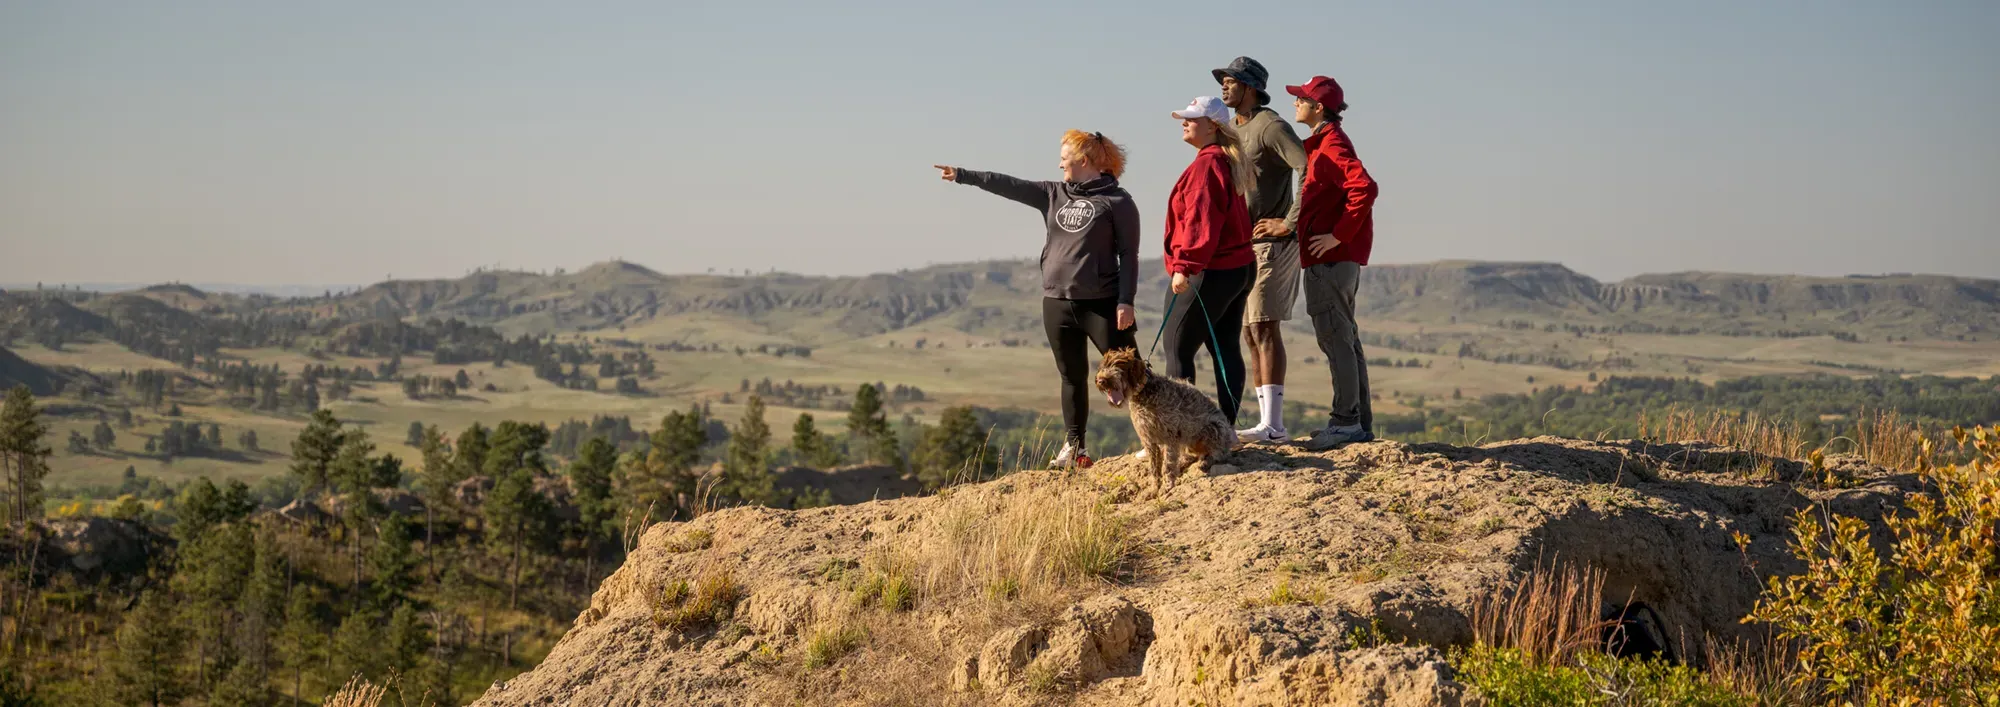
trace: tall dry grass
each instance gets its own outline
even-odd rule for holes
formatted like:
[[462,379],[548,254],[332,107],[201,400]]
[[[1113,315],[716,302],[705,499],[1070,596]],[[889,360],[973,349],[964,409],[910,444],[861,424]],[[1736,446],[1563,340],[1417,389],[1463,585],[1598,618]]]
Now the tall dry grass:
[[1796,679],[1800,672],[1796,643],[1787,641],[1769,640],[1755,645],[1741,641],[1722,642],[1709,635],[1703,642],[1705,677],[1709,682],[1725,687],[1739,695],[1753,698],[1758,705],[1800,705],[1813,703],[1818,696],[1805,682]]
[[1538,561],[1535,567],[1522,576],[1510,592],[1493,593],[1475,600],[1469,616],[1475,642],[1485,646],[1518,650],[1529,667],[1542,667],[1578,664],[1581,653],[1602,651],[1602,632],[1614,623],[1600,617],[1605,573],[1595,568],[1548,564]]
[[880,573],[912,577],[921,600],[981,597],[1004,600],[1045,594],[1111,579],[1126,571],[1136,545],[1127,523],[1113,514],[1110,503],[1085,484],[1053,484],[1017,489],[1014,493],[953,496],[919,529],[893,543],[869,561]]
[[1856,418],[1854,433],[1859,453],[1871,464],[1890,469],[1913,468],[1924,456],[1925,431],[1918,425],[1904,418],[1896,411],[1878,412],[1871,414],[1864,413]]
[[1745,461],[1741,468],[1732,468],[1725,471],[1760,478],[1775,479],[1777,475],[1776,459],[1797,459],[1808,445],[1804,429],[1795,422],[1768,419],[1753,412],[1699,411],[1676,406],[1660,413],[1641,412],[1639,423],[1640,438],[1662,442],[1675,442],[1699,440],[1752,452],[1755,458]]
[[383,685],[376,685],[359,675],[355,675],[339,691],[329,697],[322,703],[324,707],[378,707],[388,694],[387,680]]

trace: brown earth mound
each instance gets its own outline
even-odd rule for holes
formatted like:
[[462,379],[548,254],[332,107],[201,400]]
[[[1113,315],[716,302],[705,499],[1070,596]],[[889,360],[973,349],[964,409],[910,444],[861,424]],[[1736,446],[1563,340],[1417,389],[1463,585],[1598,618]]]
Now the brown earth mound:
[[[1802,465],[1699,444],[1597,443],[1546,437],[1470,447],[1377,442],[1324,453],[1255,446],[1201,475],[1193,471],[1167,500],[1144,497],[1141,462],[1121,456],[1081,472],[1031,471],[934,495],[799,511],[739,507],[653,528],[538,668],[489,689],[478,705],[1082,704],[1087,705],[1475,704],[1479,698],[1455,680],[1441,650],[1470,639],[1468,614],[1475,599],[1508,591],[1523,571],[1542,563],[1581,563],[1604,570],[1607,609],[1638,600],[1656,609],[1677,658],[1693,658],[1704,637],[1755,639],[1737,620],[1750,609],[1765,576],[1797,569],[1785,549],[1791,512],[1815,501],[1863,519],[1877,519],[1916,487],[1913,478],[1836,459],[1853,489],[1748,479],[1736,470],[1761,465],[1768,478],[1799,479]],[[1101,540],[1112,535],[1131,539],[1106,561]],[[1078,577],[1077,566],[1107,569]]]

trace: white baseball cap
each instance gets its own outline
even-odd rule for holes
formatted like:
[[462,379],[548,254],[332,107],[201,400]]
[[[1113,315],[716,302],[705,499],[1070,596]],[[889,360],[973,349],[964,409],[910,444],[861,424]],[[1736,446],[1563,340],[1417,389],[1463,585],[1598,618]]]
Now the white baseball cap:
[[1199,96],[1192,100],[1185,109],[1173,112],[1173,117],[1181,119],[1208,118],[1220,124],[1226,124],[1230,117],[1231,109],[1223,103],[1219,97],[1211,96]]

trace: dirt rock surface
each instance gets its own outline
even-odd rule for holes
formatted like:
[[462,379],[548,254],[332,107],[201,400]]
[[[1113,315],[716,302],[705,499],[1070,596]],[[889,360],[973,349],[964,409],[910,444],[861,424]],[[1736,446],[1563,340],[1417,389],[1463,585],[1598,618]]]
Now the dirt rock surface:
[[[1287,445],[1249,447],[1211,469],[1195,468],[1165,500],[1147,496],[1142,462],[1119,456],[1080,472],[1029,471],[935,495],[797,511],[739,507],[652,528],[539,667],[487,690],[477,705],[863,705],[867,704],[1024,705],[1459,705],[1480,703],[1444,660],[1449,647],[1470,640],[1468,615],[1474,599],[1509,590],[1522,572],[1541,563],[1581,563],[1604,570],[1607,611],[1636,600],[1654,608],[1685,658],[1708,636],[1754,640],[1762,633],[1736,621],[1751,608],[1765,576],[1798,569],[1786,550],[1791,512],[1814,503],[1873,521],[1917,488],[1913,478],[1836,458],[1850,488],[1823,489],[1801,464],[1698,443],[1591,442],[1545,437],[1469,447],[1374,442],[1316,454]],[[1034,595],[919,593],[904,611],[857,603],[854,576],[900,542],[952,531],[954,521],[1038,492],[1091,493],[1130,531],[1135,547],[1114,577],[1072,584]],[[725,573],[740,587],[740,600],[707,624],[681,630],[661,624],[659,597],[673,585]],[[856,629],[848,651],[825,651],[836,626]],[[1745,461],[1766,462],[1767,476],[1747,479]]]

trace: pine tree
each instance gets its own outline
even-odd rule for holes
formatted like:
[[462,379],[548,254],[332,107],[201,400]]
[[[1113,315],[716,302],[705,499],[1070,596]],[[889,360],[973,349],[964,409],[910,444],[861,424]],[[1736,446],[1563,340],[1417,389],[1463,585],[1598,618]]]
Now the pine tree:
[[119,418],[119,427],[128,429],[132,427],[134,423],[133,415],[129,408],[120,409]]
[[489,445],[489,430],[476,421],[458,436],[454,460],[459,467],[459,478],[469,478],[484,473],[485,459]]
[[392,606],[405,600],[416,584],[410,575],[415,566],[407,524],[400,514],[390,514],[381,522],[376,543],[368,558],[373,592],[379,606]]
[[371,609],[361,609],[347,616],[340,624],[334,634],[331,647],[335,667],[334,680],[344,680],[358,675],[370,678],[380,677],[383,671],[386,656],[381,646],[382,632],[378,627],[382,622],[382,615]]
[[173,534],[181,543],[191,543],[199,540],[224,519],[225,513],[220,492],[207,477],[203,476],[188,483],[182,490],[175,502],[174,507],[177,522],[173,528]]
[[502,468],[497,473],[494,486],[483,505],[489,543],[508,551],[509,573],[509,611],[517,605],[522,548],[532,538],[537,538],[547,516],[546,501],[534,488],[534,474],[528,467],[517,467],[510,470]]
[[315,610],[316,603],[309,589],[301,587],[293,590],[285,607],[283,624],[277,637],[278,648],[286,668],[293,671],[293,702],[301,701],[304,681],[308,669],[322,665],[325,652],[325,633]]
[[382,650],[385,654],[386,667],[400,674],[408,674],[418,667],[427,640],[423,624],[418,621],[414,608],[405,602],[396,606],[383,633]]
[[292,472],[300,477],[302,485],[302,494],[310,495],[327,485],[333,462],[340,452],[345,440],[346,433],[342,430],[341,423],[328,411],[321,410],[313,413],[306,428],[292,444]]
[[364,432],[356,430],[343,434],[343,443],[328,470],[328,481],[341,494],[343,501],[342,520],[346,528],[353,571],[352,586],[358,588],[362,571],[361,539],[377,514],[377,503],[372,491],[374,487],[376,460],[372,455],[374,447]]
[[245,519],[256,510],[256,502],[251,496],[249,486],[239,479],[229,479],[222,488],[219,497],[219,508],[223,521],[239,521]]
[[934,489],[964,478],[982,478],[997,469],[997,457],[987,444],[987,436],[980,427],[976,416],[968,406],[954,406],[943,411],[938,427],[926,429],[916,455],[918,478],[929,488]]
[[42,481],[48,473],[47,460],[53,451],[43,442],[48,427],[40,421],[33,395],[26,386],[18,386],[10,391],[0,412],[0,470],[5,472],[6,507],[0,511],[5,517],[0,520],[22,522],[41,519],[42,515]]
[[772,433],[765,419],[765,407],[760,396],[754,394],[749,397],[744,415],[729,438],[724,476],[725,493],[745,503],[767,505],[773,500],[775,481],[769,467],[769,445]]
[[593,578],[597,544],[600,538],[611,536],[617,532],[617,505],[612,493],[613,475],[617,461],[617,453],[614,447],[601,436],[593,436],[582,445],[577,454],[577,459],[568,469],[569,481],[579,515],[578,534],[583,544],[586,557],[586,583]]
[[435,425],[425,428],[420,446],[422,465],[419,484],[425,504],[425,551],[428,568],[427,574],[434,579],[437,577],[434,546],[434,528],[437,517],[455,504],[453,493],[457,484],[462,480],[459,474],[460,467],[453,463],[450,449],[439,429]]
[[801,413],[793,427],[792,446],[799,460],[816,468],[824,470],[830,469],[841,463],[841,456],[831,439],[817,430],[814,417],[809,413]]
[[92,442],[98,450],[109,451],[115,446],[116,434],[109,422],[101,421],[93,428],[92,437]]
[[701,458],[701,449],[706,440],[705,419],[698,404],[685,413],[672,412],[663,417],[660,428],[650,435],[648,452],[644,457],[631,459],[624,470],[625,494],[633,511],[650,514],[651,518],[687,517],[696,504],[698,479],[693,469]]
[[858,387],[854,404],[849,413],[849,432],[864,460],[879,463],[896,464],[899,460],[897,440],[890,428],[882,402],[881,391],[878,386],[865,383]]
[[66,445],[67,451],[71,454],[85,454],[89,452],[91,448],[90,441],[81,431],[72,429],[68,433]]
[[239,444],[244,450],[253,452],[260,451],[259,448],[258,438],[255,430],[245,429],[239,435]]
[[413,447],[419,447],[423,444],[425,427],[420,421],[412,421],[407,429],[406,438],[406,445]]
[[252,533],[246,525],[233,523],[199,535],[188,536],[180,548],[180,563],[169,584],[180,598],[181,621],[190,631],[196,654],[196,690],[206,690],[234,663],[235,656],[228,631],[234,617],[233,612],[252,569],[255,551]]
[[264,661],[247,657],[239,661],[228,671],[225,678],[217,685],[208,702],[208,707],[263,707],[274,702],[275,695],[270,688],[268,674],[260,666]]
[[170,601],[155,591],[149,590],[143,593],[135,609],[127,615],[117,634],[117,653],[112,669],[114,680],[112,692],[120,704],[158,707],[177,704],[188,690],[180,664],[186,638],[168,605]]

